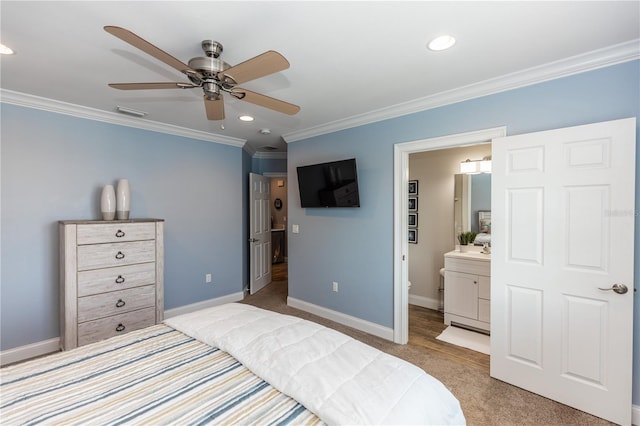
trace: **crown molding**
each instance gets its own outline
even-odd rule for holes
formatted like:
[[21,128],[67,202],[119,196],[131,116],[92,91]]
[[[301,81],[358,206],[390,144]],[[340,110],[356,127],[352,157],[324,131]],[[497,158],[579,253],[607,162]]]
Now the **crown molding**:
[[200,131],[138,118],[124,116],[118,113],[100,110],[27,94],[4,89],[0,89],[0,102],[57,113],[63,114],[86,119],[162,133],[204,141],[240,147],[246,145],[246,140],[217,134]]
[[248,153],[250,157],[253,157],[256,153],[257,152],[255,148],[248,143],[246,143],[243,147],[244,151]]
[[290,143],[321,135],[427,110],[459,102],[552,80],[629,61],[640,59],[640,39],[638,39],[567,58],[517,72],[428,96],[407,102],[398,104],[301,130],[289,133],[282,136],[286,143]]

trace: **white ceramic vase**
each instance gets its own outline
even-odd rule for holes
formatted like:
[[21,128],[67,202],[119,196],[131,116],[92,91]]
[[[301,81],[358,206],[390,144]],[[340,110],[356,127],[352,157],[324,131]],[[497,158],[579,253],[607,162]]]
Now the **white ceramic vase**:
[[120,179],[117,184],[116,197],[116,219],[120,220],[124,220],[129,219],[130,209],[130,188],[129,183],[127,179]]
[[103,220],[114,220],[116,213],[116,196],[115,191],[113,185],[104,185],[101,196],[101,211]]

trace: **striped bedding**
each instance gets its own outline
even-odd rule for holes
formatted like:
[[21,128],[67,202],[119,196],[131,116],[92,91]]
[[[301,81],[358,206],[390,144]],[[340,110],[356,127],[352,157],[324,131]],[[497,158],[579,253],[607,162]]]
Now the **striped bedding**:
[[2,369],[0,388],[0,423],[5,424],[107,425],[126,424],[146,424],[150,425],[173,424],[188,425],[211,424],[280,424],[313,425],[322,423],[319,418],[293,399],[283,394],[255,375],[227,353],[198,341],[165,325],[158,325],[69,351]]

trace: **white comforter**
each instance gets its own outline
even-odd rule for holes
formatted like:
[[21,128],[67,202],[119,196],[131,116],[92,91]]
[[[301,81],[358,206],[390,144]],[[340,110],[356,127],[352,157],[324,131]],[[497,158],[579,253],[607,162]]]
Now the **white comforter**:
[[466,424],[458,401],[440,382],[412,364],[378,350],[336,331],[306,320],[260,309],[249,305],[232,303],[168,319],[166,324],[201,341],[228,352],[257,375],[282,392],[292,397],[329,424],[336,425],[419,424],[423,425]]

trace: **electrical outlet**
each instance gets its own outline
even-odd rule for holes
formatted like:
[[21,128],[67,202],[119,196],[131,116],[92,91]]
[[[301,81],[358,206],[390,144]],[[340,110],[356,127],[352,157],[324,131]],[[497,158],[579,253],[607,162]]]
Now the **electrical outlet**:
[[332,286],[333,292],[338,292],[338,283],[334,281],[332,284],[333,288]]
[[212,274],[208,273],[210,274],[206,274],[205,278],[205,282],[207,283],[211,283],[212,279]]

